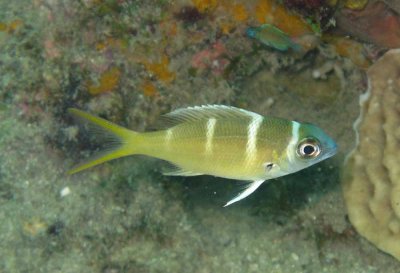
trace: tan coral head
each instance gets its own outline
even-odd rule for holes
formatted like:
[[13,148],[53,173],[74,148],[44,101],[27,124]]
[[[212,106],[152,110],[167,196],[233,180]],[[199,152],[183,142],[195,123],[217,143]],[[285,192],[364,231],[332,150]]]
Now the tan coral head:
[[360,100],[361,104],[361,115],[356,124],[358,139],[358,145],[349,158],[345,171],[343,186],[344,195],[350,220],[358,232],[380,249],[400,260],[400,135],[400,50],[390,50],[368,70],[369,87],[367,95],[363,95]]

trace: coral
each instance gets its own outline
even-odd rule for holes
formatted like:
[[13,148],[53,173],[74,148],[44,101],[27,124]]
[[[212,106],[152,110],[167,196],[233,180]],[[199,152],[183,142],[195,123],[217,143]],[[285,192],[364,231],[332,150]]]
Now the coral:
[[102,74],[101,75],[98,83],[89,83],[88,88],[88,92],[92,95],[96,95],[100,94],[114,90],[117,86],[119,82],[121,75],[121,70],[117,67],[112,67],[106,71]]
[[368,70],[369,86],[368,94],[361,96],[362,113],[356,125],[358,133],[358,145],[349,158],[347,164],[343,182],[343,191],[350,220],[358,232],[379,248],[400,260],[400,160],[399,156],[400,144],[400,81],[399,77],[400,69],[400,50],[393,50],[388,52]]
[[397,14],[382,2],[369,2],[363,10],[342,9],[336,17],[337,24],[339,28],[346,33],[351,35],[361,40],[372,43],[385,48],[395,48],[400,47],[400,16]]

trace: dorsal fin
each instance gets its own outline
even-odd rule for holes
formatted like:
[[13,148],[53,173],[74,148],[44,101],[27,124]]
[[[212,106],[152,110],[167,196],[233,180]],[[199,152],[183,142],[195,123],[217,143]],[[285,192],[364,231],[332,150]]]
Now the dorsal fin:
[[220,105],[204,105],[198,106],[178,109],[171,112],[162,116],[162,121],[163,127],[171,127],[181,123],[189,122],[193,122],[207,120],[211,118],[221,119],[228,118],[244,118],[248,119],[252,117],[259,116],[261,115],[253,112],[230,106]]

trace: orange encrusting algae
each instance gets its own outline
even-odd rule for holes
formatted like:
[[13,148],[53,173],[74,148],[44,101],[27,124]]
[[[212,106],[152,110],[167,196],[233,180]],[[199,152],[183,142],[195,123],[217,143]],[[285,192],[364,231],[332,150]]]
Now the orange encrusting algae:
[[295,37],[307,34],[313,33],[309,24],[299,15],[288,10],[282,5],[273,0],[259,0],[252,5],[243,3],[238,3],[225,0],[192,0],[195,7],[202,13],[211,11],[216,13],[217,18],[219,18],[219,27],[224,34],[228,34],[240,23],[255,21],[259,24],[272,24],[290,36]]
[[273,7],[271,1],[267,0],[268,1],[258,1],[258,4],[254,7],[254,11],[255,17],[258,22],[258,23],[263,24],[268,23],[272,23],[272,15]]
[[178,26],[176,22],[168,20],[164,20],[166,21],[162,21],[159,25],[164,37],[168,39],[169,39],[172,37],[177,35],[178,33]]
[[169,70],[169,60],[167,56],[165,55],[164,54],[159,62],[150,62],[146,60],[143,60],[142,62],[146,69],[147,70],[152,74],[159,80],[165,83],[169,83],[173,81],[176,77],[176,73]]
[[231,7],[229,10],[235,20],[239,22],[243,22],[247,20],[248,18],[248,12],[246,8],[243,4],[236,4],[232,6]]
[[200,12],[204,12],[212,10],[216,8],[218,4],[218,0],[192,0],[192,1],[194,5]]
[[30,221],[23,224],[22,229],[24,234],[33,237],[41,233],[44,233],[48,227],[48,226],[45,222],[40,219],[35,218]]
[[16,19],[14,20],[7,24],[7,23],[0,22],[0,32],[4,32],[11,33],[15,31],[20,27],[23,25],[23,21],[19,19]]
[[233,4],[229,1],[221,1],[219,6],[224,14],[224,18],[220,21],[219,26],[223,34],[228,34],[239,25],[244,23],[248,20],[249,16],[248,10],[244,4]]
[[366,69],[371,65],[371,61],[363,54],[363,48],[362,44],[348,38],[340,37],[336,38],[331,38],[327,39],[335,48],[337,54],[344,57],[349,58],[354,64],[360,68],[365,69]]
[[220,27],[222,33],[226,35],[230,33],[231,33],[231,32],[235,27],[235,25],[231,22],[222,22],[219,27]]
[[92,95],[98,95],[104,93],[109,92],[115,89],[117,86],[119,82],[121,76],[121,72],[119,68],[117,67],[113,67],[103,73],[100,78],[98,84],[90,83],[89,82],[88,88],[88,92]]
[[95,47],[97,51],[102,51],[108,48],[119,49],[126,49],[127,47],[127,41],[123,41],[125,40],[109,37],[104,40],[97,43],[96,43]]
[[151,81],[147,80],[145,80],[140,87],[141,90],[145,96],[150,97],[155,97],[159,95],[159,94],[156,87]]
[[285,7],[274,2],[270,0],[266,0],[262,1],[260,0],[254,8],[255,19],[261,24],[271,24],[275,26],[290,36],[300,36],[305,34],[312,33],[312,29],[300,16],[285,9]]

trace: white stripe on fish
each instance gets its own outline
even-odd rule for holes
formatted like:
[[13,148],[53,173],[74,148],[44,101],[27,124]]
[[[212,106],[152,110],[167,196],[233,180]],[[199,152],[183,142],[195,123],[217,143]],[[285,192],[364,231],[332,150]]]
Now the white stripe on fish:
[[257,152],[257,136],[258,132],[263,120],[263,117],[257,114],[252,114],[252,119],[250,123],[249,122],[247,137],[246,151],[245,158],[245,165],[247,166],[253,162],[256,158]]
[[212,147],[214,134],[215,130],[215,126],[217,121],[216,118],[210,118],[207,122],[206,134],[206,138],[205,153],[208,155],[212,154]]
[[297,121],[292,121],[292,136],[286,149],[287,156],[289,160],[289,162],[294,162],[295,160],[295,155],[292,151],[296,149],[296,146],[299,140],[299,133],[300,123],[296,122]]
[[165,145],[168,150],[170,147],[170,143],[173,136],[173,129],[171,128],[167,130],[166,129],[165,140]]

